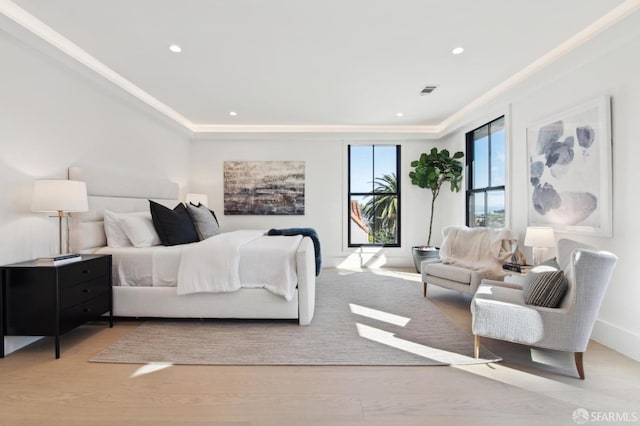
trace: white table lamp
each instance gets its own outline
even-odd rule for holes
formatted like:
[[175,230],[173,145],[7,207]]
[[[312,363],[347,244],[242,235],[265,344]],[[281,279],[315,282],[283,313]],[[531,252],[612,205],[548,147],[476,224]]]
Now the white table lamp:
[[84,182],[68,180],[36,180],[34,186],[31,208],[33,212],[57,212],[59,224],[59,252],[61,255],[63,251],[62,238],[62,218],[65,212],[83,212],[88,210],[88,201],[86,187]]
[[546,256],[548,247],[555,247],[556,245],[553,228],[549,227],[527,227],[524,244],[526,246],[533,247],[533,265],[539,265],[543,260],[544,262]]
[[208,202],[208,198],[206,194],[192,193],[188,193],[186,196],[186,203],[193,203],[194,205],[198,205],[199,203],[205,206],[207,206]]

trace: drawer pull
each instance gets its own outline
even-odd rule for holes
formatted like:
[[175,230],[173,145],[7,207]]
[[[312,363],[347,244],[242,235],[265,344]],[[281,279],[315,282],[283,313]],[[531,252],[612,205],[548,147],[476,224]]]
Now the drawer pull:
[[81,291],[85,294],[87,294],[91,292],[91,289],[85,288]]
[[91,273],[91,270],[90,269],[86,269],[82,271],[82,274],[87,274]]
[[88,313],[92,311],[91,310],[90,308],[84,308],[83,311],[84,313]]

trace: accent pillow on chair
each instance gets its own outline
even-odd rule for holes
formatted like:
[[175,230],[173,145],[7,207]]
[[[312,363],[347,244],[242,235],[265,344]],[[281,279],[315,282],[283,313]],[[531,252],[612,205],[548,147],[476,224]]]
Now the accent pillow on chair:
[[523,286],[523,290],[526,294],[531,283],[538,274],[544,273],[553,272],[562,270],[557,261],[556,258],[552,258],[545,261],[533,267],[526,275],[524,279]]
[[536,273],[531,280],[526,286],[526,290],[524,290],[524,296],[525,304],[529,305],[556,308],[560,306],[563,298],[568,288],[568,282],[562,270]]

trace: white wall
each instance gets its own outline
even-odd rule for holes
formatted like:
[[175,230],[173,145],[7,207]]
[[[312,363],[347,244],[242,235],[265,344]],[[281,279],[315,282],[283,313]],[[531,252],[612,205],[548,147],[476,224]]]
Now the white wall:
[[[107,169],[166,176],[186,185],[188,172],[188,157],[189,143],[187,135],[161,123],[149,112],[130,100],[48,56],[23,44],[0,30],[0,54],[2,61],[0,68],[0,180],[3,195],[0,199],[0,233],[2,240],[0,247],[0,265],[47,255],[57,249],[57,222],[46,214],[29,212],[33,180],[40,178],[67,178],[67,167],[76,164],[92,165]],[[25,339],[8,336],[6,340],[8,353],[22,345]]]
[[[637,124],[640,116],[640,48],[640,14],[636,13],[621,24],[581,47],[485,109],[458,131],[446,137],[443,142],[452,149],[463,147],[465,132],[504,113],[510,116],[510,178],[509,184],[511,225],[523,237],[527,222],[527,186],[526,131],[527,126],[546,116],[605,94],[612,97],[613,167],[613,238],[597,238],[571,234],[558,234],[557,238],[568,237],[608,250],[619,256],[619,261],[602,307],[593,335],[594,339],[640,361],[640,311],[637,306],[640,295],[637,264],[640,264],[638,212],[640,208],[637,184],[640,180],[638,161],[640,157],[640,128]],[[464,197],[459,196],[442,205],[442,215],[464,222]]]
[[[340,250],[342,223],[341,212],[343,208],[342,191],[342,146],[339,140],[314,140],[302,141],[296,138],[287,140],[237,140],[193,141],[191,147],[191,173],[190,190],[208,194],[209,207],[215,211],[223,230],[250,229],[264,229],[288,227],[314,227],[320,235],[325,263]],[[305,183],[305,216],[225,216],[223,205],[223,161],[257,161],[304,161],[306,178]]]
[[[232,139],[199,140],[192,142],[190,191],[207,194],[210,208],[214,209],[224,229],[230,230],[244,228],[268,229],[274,227],[314,227],[321,238],[324,265],[336,266],[348,259],[350,265],[373,266],[382,264],[408,266],[412,264],[410,252],[411,245],[426,244],[426,238],[430,195],[426,191],[411,185],[408,176],[410,162],[418,158],[420,153],[428,150],[434,145],[434,141],[405,141],[400,138],[385,139],[382,143],[402,144],[401,162],[402,194],[402,248],[389,248],[379,251],[371,249],[359,254],[361,250],[347,249],[346,244],[346,156],[348,143],[362,143],[363,141],[331,136],[308,138],[284,135],[280,136],[257,135],[247,139],[238,138]],[[225,216],[223,206],[223,161],[240,161],[271,161],[276,160],[305,161],[305,216]],[[439,230],[434,232],[436,242],[440,240]],[[437,222],[433,229],[438,230]],[[381,142],[371,140],[363,142]]]

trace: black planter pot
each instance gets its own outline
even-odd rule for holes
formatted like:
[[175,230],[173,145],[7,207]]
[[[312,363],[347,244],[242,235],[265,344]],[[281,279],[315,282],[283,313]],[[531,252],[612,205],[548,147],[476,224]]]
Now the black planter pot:
[[421,273],[421,261],[428,259],[435,259],[439,258],[439,248],[435,247],[419,246],[413,246],[412,249],[412,254],[415,268],[418,273]]

